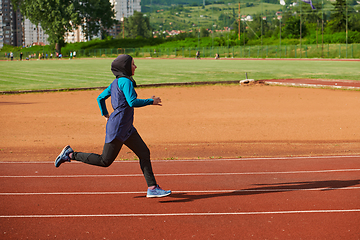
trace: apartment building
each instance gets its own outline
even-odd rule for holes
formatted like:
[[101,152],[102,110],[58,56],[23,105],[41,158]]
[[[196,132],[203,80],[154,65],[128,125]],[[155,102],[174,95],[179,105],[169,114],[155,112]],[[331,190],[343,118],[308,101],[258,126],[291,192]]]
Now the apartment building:
[[140,4],[141,0],[110,0],[110,1],[114,6],[116,13],[116,19],[120,21],[122,21],[123,18],[125,18],[129,17],[133,15],[135,11],[140,12],[141,12],[141,6]]
[[24,27],[24,31],[25,41],[24,39],[25,45],[24,43],[25,46],[38,45],[49,45],[48,36],[41,27],[40,25],[33,24],[29,19],[25,19],[24,24],[23,22]]
[[84,42],[88,41],[87,40],[85,34],[81,25],[80,24],[77,28],[72,31],[65,33],[64,39],[66,43]]
[[120,23],[112,28],[108,30],[109,35],[114,37],[121,33],[122,26],[121,23],[123,19],[129,17],[133,15],[135,11],[140,12],[141,12],[141,6],[140,4],[141,0],[110,0],[110,1],[114,7],[116,13],[115,17]]
[[24,44],[23,27],[23,18],[19,10],[15,11],[14,11],[10,0],[0,0],[0,15],[1,21],[0,42],[3,46],[3,44],[18,46],[22,46]]
[[2,16],[2,0],[0,0],[0,48],[4,47],[3,46],[3,31]]

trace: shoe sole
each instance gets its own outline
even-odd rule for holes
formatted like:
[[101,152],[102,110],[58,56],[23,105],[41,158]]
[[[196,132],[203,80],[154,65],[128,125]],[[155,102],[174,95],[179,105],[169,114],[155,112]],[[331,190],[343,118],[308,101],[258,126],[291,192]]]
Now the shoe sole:
[[170,191],[169,193],[161,195],[148,195],[145,197],[149,198],[164,197],[168,196],[172,193]]
[[61,157],[65,151],[69,148],[71,147],[68,145],[64,147],[62,151],[58,156],[55,161],[55,167],[59,167],[61,164],[61,163],[57,166],[58,160],[60,159],[61,161]]

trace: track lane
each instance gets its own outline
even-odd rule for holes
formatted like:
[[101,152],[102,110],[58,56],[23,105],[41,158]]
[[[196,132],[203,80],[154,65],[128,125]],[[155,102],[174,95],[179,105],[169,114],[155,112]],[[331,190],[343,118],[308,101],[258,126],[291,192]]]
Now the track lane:
[[[158,181],[175,192],[169,197],[158,199],[146,199],[144,189],[145,183],[136,162],[130,163],[115,163],[113,168],[102,169],[93,167],[89,168],[82,164],[67,164],[56,170],[51,164],[31,164],[24,167],[17,163],[17,167],[11,166],[12,170],[4,170],[3,165],[1,171],[10,173],[7,177],[1,174],[0,200],[5,207],[1,208],[0,231],[10,238],[24,238],[28,236],[84,239],[91,238],[129,239],[190,238],[225,238],[229,239],[248,238],[311,238],[338,237],[352,239],[359,235],[360,211],[359,170],[359,157],[333,158],[326,158],[294,159],[261,159],[228,161],[224,160],[212,161],[208,164],[194,161],[155,161],[154,166]],[[66,177],[72,174],[72,168],[76,174],[97,175],[96,177]],[[107,176],[107,174],[126,174],[126,170],[135,176]],[[192,175],[170,175],[180,173],[192,173]],[[40,173],[48,177],[33,177]],[[221,171],[240,174],[221,174]],[[201,173],[220,173],[209,176]],[[36,194],[7,194],[17,193],[38,193]],[[20,177],[27,173],[31,177]],[[340,168],[350,170],[336,171]]]
[[21,224],[19,224],[19,219],[7,219],[5,224],[0,225],[0,230],[4,238],[26,238],[30,236],[42,239],[52,238],[63,239],[195,239],[208,239],[212,238],[219,239],[261,239],[270,238],[277,239],[358,239],[359,232],[357,223],[360,221],[358,213],[309,213],[307,214],[277,214],[259,215],[221,216],[197,216],[193,217],[189,216],[170,217],[133,217],[119,218],[115,217],[101,218],[40,218],[35,220],[29,218],[21,219]]
[[[195,173],[229,172],[229,168],[234,172],[249,172],[258,169],[263,169],[263,171],[299,171],[303,169],[308,171],[313,170],[323,169],[359,168],[360,156],[324,156],[322,157],[304,157],[272,158],[252,158],[224,159],[184,160],[152,161],[155,174]],[[108,168],[97,167],[73,161],[74,162],[62,164],[59,168],[55,168],[52,162],[0,162],[0,176],[42,176],[55,175],[59,176],[64,175],[79,175],[86,173],[96,175],[125,174],[141,174],[138,161],[116,161]]]

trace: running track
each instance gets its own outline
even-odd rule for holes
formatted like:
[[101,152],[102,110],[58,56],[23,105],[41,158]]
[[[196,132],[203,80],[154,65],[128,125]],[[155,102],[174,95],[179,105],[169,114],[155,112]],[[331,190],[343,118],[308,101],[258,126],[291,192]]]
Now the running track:
[[108,168],[101,168],[79,163],[66,163],[57,169],[51,162],[24,163],[0,162],[0,196],[1,202],[0,221],[1,239],[149,239],[360,239],[360,156],[350,156],[336,157],[323,157],[269,158],[225,159],[153,161],[153,168],[158,181],[164,189],[172,189],[173,193],[169,198],[147,199],[145,193],[146,186],[137,161],[116,162]]

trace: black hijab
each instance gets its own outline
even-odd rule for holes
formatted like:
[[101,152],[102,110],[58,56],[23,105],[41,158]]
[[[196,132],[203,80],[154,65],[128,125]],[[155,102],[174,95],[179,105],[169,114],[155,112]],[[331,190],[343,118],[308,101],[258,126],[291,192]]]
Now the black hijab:
[[135,81],[132,77],[132,62],[133,58],[129,55],[122,54],[124,55],[120,55],[112,62],[111,66],[111,70],[115,76],[116,78],[125,77],[131,80],[133,84],[134,88],[135,87],[137,86]]

